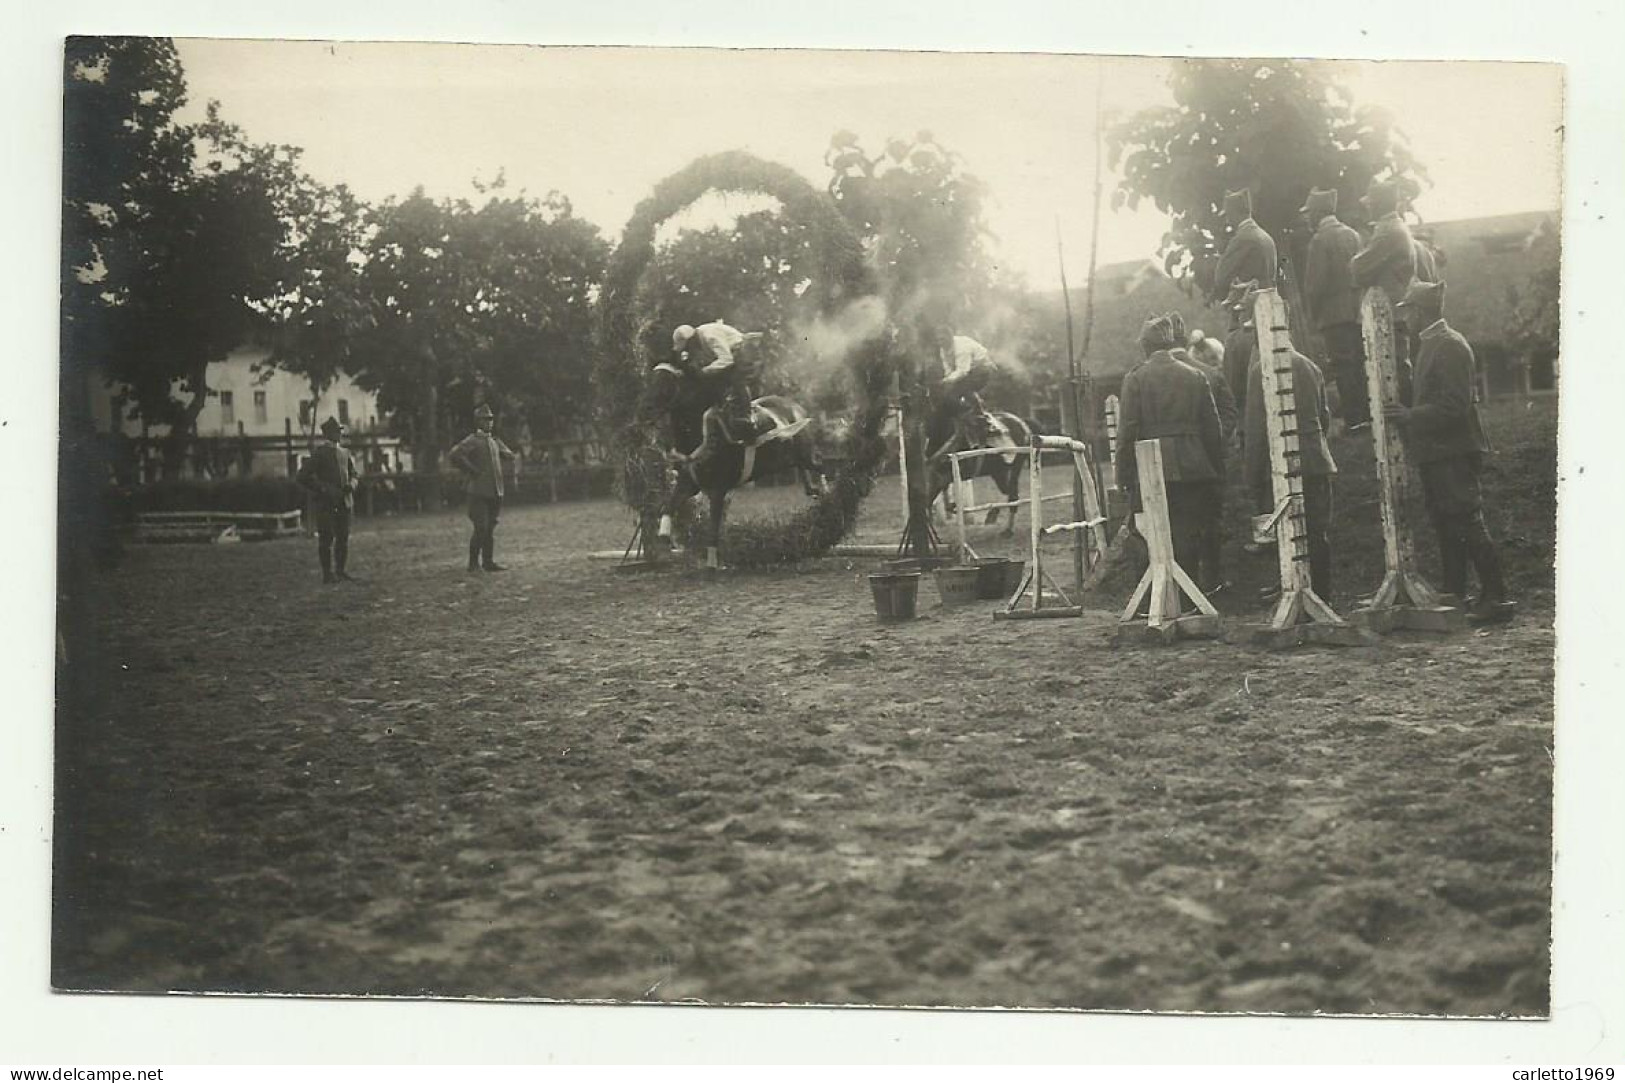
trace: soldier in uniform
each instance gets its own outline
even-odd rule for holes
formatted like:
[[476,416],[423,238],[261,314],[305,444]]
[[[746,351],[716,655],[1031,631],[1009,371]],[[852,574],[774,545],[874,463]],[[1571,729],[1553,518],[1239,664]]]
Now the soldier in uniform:
[[[1370,241],[1351,258],[1350,269],[1355,286],[1361,290],[1374,287],[1381,288],[1393,305],[1398,305],[1416,274],[1417,265],[1414,239],[1399,212],[1399,192],[1396,183],[1373,180],[1361,201],[1375,220]],[[1394,322],[1394,354],[1402,389],[1409,384],[1409,341],[1401,314],[1396,311]]]
[[[1295,410],[1293,425],[1297,431],[1312,589],[1325,601],[1331,598],[1331,554],[1330,525],[1333,512],[1333,478],[1338,471],[1326,438],[1330,417],[1322,372],[1310,359],[1295,350],[1291,353]],[[1267,433],[1268,417],[1260,358],[1255,357],[1249,365],[1246,390],[1245,474],[1257,514],[1266,515],[1274,511],[1273,473]]]
[[736,444],[748,444],[758,435],[753,412],[759,366],[753,346],[759,335],[746,334],[722,321],[718,320],[698,326],[681,325],[673,332],[673,350],[684,359],[699,379],[721,386],[722,394],[715,400],[720,408],[720,426],[708,418],[701,445],[693,454],[697,464],[714,454],[718,440]]
[[1306,263],[1303,299],[1311,321],[1324,340],[1338,390],[1342,420],[1351,432],[1364,431],[1370,424],[1370,408],[1360,310],[1360,291],[1353,278],[1351,263],[1362,247],[1358,233],[1336,217],[1337,190],[1313,188],[1301,212],[1313,230]]
[[1477,574],[1481,593],[1469,608],[1469,619],[1480,624],[1507,621],[1512,614],[1498,552],[1483,520],[1480,476],[1484,457],[1491,450],[1477,408],[1478,388],[1476,363],[1471,346],[1443,319],[1444,284],[1417,281],[1400,301],[1410,325],[1418,329],[1419,341],[1411,406],[1391,405],[1385,413],[1401,427],[1411,462],[1417,466],[1422,482],[1424,502],[1435,527],[1441,556],[1443,592],[1465,598],[1469,564]]
[[1120,479],[1134,511],[1143,511],[1134,449],[1138,440],[1156,439],[1160,441],[1175,559],[1194,576],[1201,555],[1202,525],[1212,518],[1209,508],[1214,481],[1220,479],[1223,450],[1218,412],[1205,377],[1193,367],[1175,360],[1170,351],[1181,343],[1166,315],[1150,318],[1141,330],[1140,345],[1146,359],[1124,377],[1119,397],[1118,466]]
[[352,455],[342,444],[345,433],[343,424],[332,416],[320,426],[325,439],[315,447],[298,472],[297,482],[315,497],[315,522],[318,541],[318,555],[324,584],[352,580],[346,572],[349,536],[354,504],[354,491],[360,477]]
[[477,430],[466,437],[453,448],[448,457],[450,464],[467,478],[468,515],[474,527],[468,549],[468,571],[500,572],[506,569],[494,561],[494,535],[505,491],[504,468],[512,464],[517,478],[517,455],[494,435],[494,413],[488,405],[482,404],[475,411]]
[[1219,302],[1235,282],[1253,280],[1268,288],[1275,287],[1277,272],[1277,251],[1274,239],[1252,218],[1252,201],[1250,191],[1244,189],[1225,193],[1223,215],[1234,231],[1221,258],[1209,297],[1210,302]]
[[[1198,566],[1188,569],[1206,594],[1214,594],[1224,589],[1226,584],[1222,572],[1223,529],[1225,482],[1225,452],[1238,424],[1238,412],[1233,394],[1221,369],[1204,361],[1205,350],[1177,346],[1169,352],[1174,359],[1200,373],[1206,382],[1219,418],[1220,432],[1219,457],[1212,462],[1218,474],[1211,482],[1200,483],[1207,489],[1201,501],[1203,518],[1199,525]],[[1172,327],[1176,342],[1190,342],[1182,315],[1171,311],[1166,315]],[[1198,330],[1196,342],[1207,341]]]

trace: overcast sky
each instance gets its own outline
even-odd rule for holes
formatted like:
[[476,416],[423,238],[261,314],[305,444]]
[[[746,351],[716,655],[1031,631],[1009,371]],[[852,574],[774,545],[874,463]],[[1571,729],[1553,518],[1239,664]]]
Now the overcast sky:
[[[195,112],[211,98],[254,139],[302,146],[307,169],[324,182],[344,182],[369,201],[407,193],[420,184],[432,196],[474,196],[471,180],[505,172],[510,185],[538,195],[557,188],[613,241],[651,185],[704,153],[739,148],[795,168],[821,188],[828,178],[821,157],[833,131],[851,128],[875,154],[886,137],[929,130],[991,186],[990,223],[1001,259],[1039,288],[1056,286],[1056,222],[1059,217],[1071,283],[1081,286],[1088,262],[1097,72],[1102,71],[1107,116],[1169,101],[1167,60],[1030,54],[598,49],[475,45],[363,44],[188,39],[178,42]],[[1437,185],[1417,205],[1435,221],[1559,206],[1562,74],[1556,66],[1501,63],[1359,63],[1342,66],[1340,76],[1359,101],[1394,109]],[[1100,257],[1103,263],[1151,256],[1167,223],[1152,209],[1102,214]]]

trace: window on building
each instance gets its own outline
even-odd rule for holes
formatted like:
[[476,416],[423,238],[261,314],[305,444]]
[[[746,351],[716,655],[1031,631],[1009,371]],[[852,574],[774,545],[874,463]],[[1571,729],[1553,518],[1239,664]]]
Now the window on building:
[[311,400],[304,400],[299,403],[299,421],[301,429],[309,429],[311,425],[311,420],[314,404]]
[[257,424],[266,424],[268,420],[268,412],[267,393],[261,389],[253,392],[254,408],[254,419]]
[[222,423],[227,426],[235,425],[235,414],[233,392],[229,391],[221,391],[219,395]]
[[348,426],[350,421],[349,403],[347,399],[340,398],[337,402],[338,414],[338,418],[341,423]]

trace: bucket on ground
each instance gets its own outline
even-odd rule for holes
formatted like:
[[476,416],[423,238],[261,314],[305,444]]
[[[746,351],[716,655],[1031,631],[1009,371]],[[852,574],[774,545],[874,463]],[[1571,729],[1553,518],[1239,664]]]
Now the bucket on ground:
[[978,558],[975,563],[979,573],[977,581],[977,597],[984,600],[993,599],[1001,599],[1008,596],[1009,591],[1006,587],[1009,558],[999,557]]
[[891,572],[872,573],[868,576],[877,616],[884,620],[901,620],[914,618],[916,614],[918,587],[921,575],[918,571],[908,572]]
[[1004,577],[1004,583],[999,597],[1007,598],[1014,594],[1021,587],[1027,561],[1020,559],[1009,559],[1003,567]]
[[942,602],[946,606],[964,605],[978,600],[978,585],[982,569],[974,565],[938,568],[934,573],[934,580]]

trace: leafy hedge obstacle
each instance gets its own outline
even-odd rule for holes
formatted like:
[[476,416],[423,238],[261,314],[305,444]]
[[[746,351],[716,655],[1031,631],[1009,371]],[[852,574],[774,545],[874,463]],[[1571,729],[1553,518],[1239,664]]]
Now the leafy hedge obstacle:
[[[766,195],[779,201],[784,216],[811,237],[811,265],[805,294],[818,318],[836,320],[855,303],[879,304],[878,292],[860,240],[827,193],[818,191],[792,170],[739,150],[702,157],[663,181],[636,208],[613,255],[599,299],[595,397],[623,462],[621,491],[625,501],[636,514],[643,544],[638,556],[647,557],[672,480],[643,408],[646,372],[668,355],[670,328],[660,327],[639,286],[655,257],[658,228],[709,193]],[[887,391],[897,365],[889,335],[880,332],[853,345],[840,360],[852,371],[856,399],[853,422],[837,452],[838,467],[826,490],[799,512],[730,524],[724,558],[737,567],[758,567],[791,563],[823,554],[849,533],[886,452],[880,431],[887,412]],[[690,513],[683,524],[690,535],[702,529]],[[724,547],[724,538],[698,540]]]

